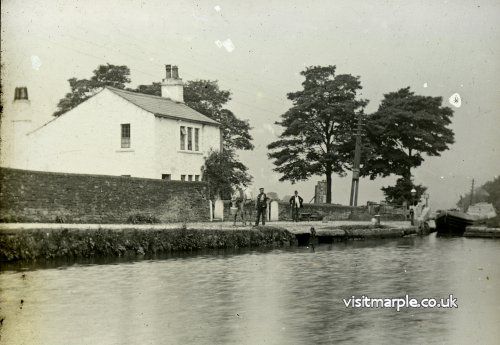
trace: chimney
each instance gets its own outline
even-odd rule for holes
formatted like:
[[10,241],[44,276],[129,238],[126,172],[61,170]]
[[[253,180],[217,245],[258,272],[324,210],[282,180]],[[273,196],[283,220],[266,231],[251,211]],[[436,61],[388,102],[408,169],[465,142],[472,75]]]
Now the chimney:
[[14,98],[11,107],[9,111],[10,115],[10,120],[16,125],[16,134],[26,134],[30,130],[32,122],[32,110],[31,103],[28,97],[27,87],[23,86],[23,87],[15,87]]
[[29,100],[28,97],[27,87],[16,87],[15,90],[14,101],[24,100],[28,101]]
[[183,95],[183,82],[181,78],[179,78],[178,67],[170,65],[166,65],[166,78],[162,80],[161,87],[161,97],[168,98],[174,101],[179,102],[184,102]]
[[168,79],[172,78],[172,70],[171,65],[165,65],[166,69],[166,79]]

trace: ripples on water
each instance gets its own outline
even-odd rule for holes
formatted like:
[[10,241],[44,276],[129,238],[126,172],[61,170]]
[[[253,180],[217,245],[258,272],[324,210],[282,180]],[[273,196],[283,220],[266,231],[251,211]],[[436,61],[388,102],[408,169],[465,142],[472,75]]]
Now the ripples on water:
[[[309,248],[296,248],[288,250],[250,251],[233,254],[216,253],[132,261],[116,261],[102,264],[72,263],[59,266],[54,263],[22,270],[17,267],[4,267],[0,279],[1,314],[4,318],[1,340],[6,344],[326,344],[334,343],[427,344],[498,344],[500,319],[499,295],[500,291],[500,240],[430,237],[375,241],[342,243],[317,248],[314,252]],[[346,308],[342,300],[351,296],[398,297],[408,294],[414,297],[446,297],[452,293],[457,297],[459,309],[405,309],[399,312],[392,309],[372,309]]]

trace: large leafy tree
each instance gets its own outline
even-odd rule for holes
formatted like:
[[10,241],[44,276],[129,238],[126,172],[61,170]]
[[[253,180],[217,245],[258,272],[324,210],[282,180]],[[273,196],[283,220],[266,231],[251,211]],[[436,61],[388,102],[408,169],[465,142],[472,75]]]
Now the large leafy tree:
[[225,108],[226,103],[230,101],[231,97],[230,91],[220,89],[218,85],[217,81],[203,80],[187,81],[184,90],[184,100],[187,105],[205,115],[221,123],[221,127],[222,131],[224,148],[230,150],[251,150],[255,147],[251,144],[252,137],[249,132],[251,128],[248,121],[239,119],[229,110]]
[[[398,201],[405,200],[410,201],[408,194],[413,187],[419,192],[424,187],[413,184],[411,170],[420,166],[424,160],[424,155],[431,156],[438,156],[454,142],[454,133],[449,127],[453,113],[452,109],[442,106],[442,97],[436,97],[416,95],[407,87],[385,95],[377,111],[367,118],[366,128],[366,135],[369,145],[365,146],[361,174],[373,179],[377,176],[385,177],[394,174],[400,177],[395,187],[382,188],[387,200]],[[409,190],[402,190],[403,186]]]
[[359,78],[348,74],[335,75],[336,66],[310,66],[300,73],[306,78],[302,84],[303,90],[290,93],[286,96],[293,102],[293,106],[281,116],[281,121],[277,122],[284,129],[278,140],[268,145],[269,151],[268,155],[273,161],[276,166],[275,171],[281,173],[280,181],[289,180],[293,183],[300,180],[306,180],[314,175],[326,175],[327,187],[327,203],[331,203],[332,173],[343,176],[351,163],[350,156],[346,150],[351,150],[349,143],[356,131],[357,116],[361,114],[368,101],[358,98],[358,91],[362,89]]
[[98,66],[96,70],[93,71],[93,76],[89,79],[84,79],[70,78],[68,81],[70,85],[71,91],[64,96],[59,102],[53,116],[59,116],[65,113],[91,97],[103,87],[106,86],[110,86],[122,89],[125,88],[125,84],[130,82],[129,76],[130,72],[129,68],[126,66],[113,65],[108,63],[108,64]]
[[243,164],[237,160],[234,151],[230,150],[224,150],[220,151],[211,151],[207,157],[204,165],[202,168],[203,180],[209,182],[210,198],[214,200],[221,196],[224,199],[229,199],[231,195],[233,186],[241,185],[246,186],[250,183],[252,179],[248,172],[248,168]]
[[366,128],[367,138],[370,142],[371,148],[365,155],[362,174],[373,179],[378,175],[384,177],[393,174],[411,180],[411,169],[420,166],[424,160],[424,154],[428,156],[440,156],[441,152],[447,150],[454,141],[454,133],[449,127],[453,113],[452,109],[442,106],[442,98],[416,95],[408,87],[385,95],[377,111],[369,117]]

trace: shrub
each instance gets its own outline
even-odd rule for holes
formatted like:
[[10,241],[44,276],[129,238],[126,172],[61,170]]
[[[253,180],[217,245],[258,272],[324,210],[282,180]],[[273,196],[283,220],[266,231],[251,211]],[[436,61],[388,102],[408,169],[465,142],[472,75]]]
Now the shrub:
[[129,216],[127,220],[127,223],[132,224],[154,224],[161,223],[161,222],[157,217],[153,216],[155,215],[138,213],[133,215]]

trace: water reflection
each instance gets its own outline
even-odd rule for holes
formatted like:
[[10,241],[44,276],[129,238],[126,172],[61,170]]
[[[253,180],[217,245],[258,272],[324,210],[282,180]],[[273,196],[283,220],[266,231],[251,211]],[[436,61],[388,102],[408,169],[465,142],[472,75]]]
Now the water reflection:
[[[102,264],[91,262],[45,264],[37,267],[4,267],[0,278],[2,313],[5,318],[2,334],[5,343],[52,344],[279,344],[361,343],[494,344],[499,338],[500,310],[497,297],[500,290],[500,241],[457,238],[438,238],[431,236],[387,241],[342,243],[317,247],[314,252],[310,248],[206,254],[130,261],[116,260]],[[447,297],[451,292],[458,298],[459,309],[407,309],[397,312],[391,309],[363,309],[345,308],[342,299],[353,296],[396,297],[408,294],[414,297]],[[20,299],[25,301],[20,309]]]

